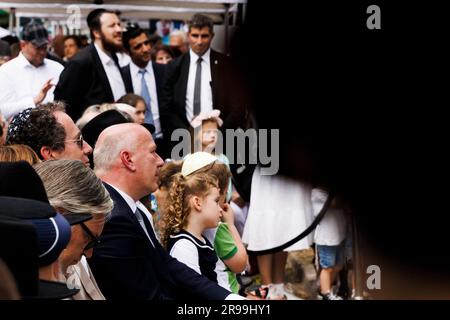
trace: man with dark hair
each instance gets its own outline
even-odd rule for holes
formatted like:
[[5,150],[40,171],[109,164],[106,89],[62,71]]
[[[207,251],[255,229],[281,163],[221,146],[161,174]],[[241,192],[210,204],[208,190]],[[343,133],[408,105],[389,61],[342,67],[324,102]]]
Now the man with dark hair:
[[67,112],[74,121],[78,119],[86,108],[91,105],[109,102],[114,102],[126,93],[132,90],[131,83],[125,83],[122,77],[116,53],[122,48],[122,31],[119,18],[116,13],[102,9],[97,9],[88,14],[87,21],[90,30],[93,43],[79,52],[67,65],[61,75],[60,81],[55,90],[55,99],[65,101],[67,105]]
[[164,129],[160,119],[160,108],[161,104],[160,99],[162,95],[162,86],[164,78],[165,66],[158,64],[151,60],[151,51],[152,47],[148,36],[143,29],[136,27],[127,30],[123,35],[123,43],[124,47],[131,58],[130,64],[123,68],[124,77],[127,81],[132,83],[134,93],[138,94],[142,97],[146,104],[145,123],[154,125],[155,131],[153,135],[158,148],[158,152],[166,158],[165,145],[163,138]]
[[67,61],[71,60],[75,55],[82,47],[80,38],[78,36],[74,35],[69,35],[65,37],[64,42],[64,60]]
[[89,162],[88,155],[92,153],[92,149],[90,145],[83,140],[80,130],[76,126],[73,121],[64,111],[64,104],[60,102],[55,102],[43,105],[38,108],[29,108],[16,115],[12,120],[9,126],[6,140],[7,144],[24,144],[30,146],[42,160],[59,159],[70,159],[79,160],[89,167]]
[[27,108],[36,106],[41,103],[45,103],[53,100],[53,85],[58,82],[59,75],[63,69],[62,65],[46,58],[49,44],[47,30],[43,25],[33,20],[24,27],[23,36],[20,45],[21,50],[18,56],[2,65],[0,72],[0,91],[1,111],[5,117],[7,119]]
[[211,49],[210,45],[214,35],[212,19],[202,14],[195,14],[189,26],[188,38],[191,50],[167,64],[166,79],[163,91],[162,110],[162,122],[167,124],[169,141],[172,131],[178,128],[189,128],[190,121],[201,112],[207,112],[213,109],[219,109],[224,120],[224,129],[237,127],[237,114],[241,119],[243,112],[237,113],[232,110],[240,104],[233,101],[236,95],[234,90],[237,86],[234,68],[229,58]]

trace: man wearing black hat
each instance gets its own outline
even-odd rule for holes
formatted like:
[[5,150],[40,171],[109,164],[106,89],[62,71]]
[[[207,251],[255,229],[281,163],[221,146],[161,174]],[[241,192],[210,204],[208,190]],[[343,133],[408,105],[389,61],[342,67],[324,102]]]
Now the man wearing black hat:
[[61,78],[55,90],[55,100],[64,100],[67,104],[67,112],[75,122],[87,107],[96,104],[115,101],[128,92],[132,92],[131,83],[125,83],[122,77],[116,53],[122,48],[122,30],[119,17],[113,12],[102,9],[96,9],[89,14],[87,18],[87,22],[91,32],[91,36],[93,43],[79,52],[66,66],[61,75]]
[[34,107],[43,102],[53,101],[53,86],[58,82],[59,76],[63,69],[62,65],[54,61],[45,58],[47,54],[48,44],[48,35],[47,31],[43,25],[34,21],[32,21],[24,27],[23,36],[21,43],[21,51],[18,56],[4,64],[0,70],[0,90],[1,111],[6,119],[27,108]]

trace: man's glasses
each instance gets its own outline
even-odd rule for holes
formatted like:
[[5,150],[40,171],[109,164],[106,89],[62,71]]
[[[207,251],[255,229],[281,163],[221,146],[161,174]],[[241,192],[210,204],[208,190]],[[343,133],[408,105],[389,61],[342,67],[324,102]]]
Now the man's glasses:
[[84,141],[82,136],[81,133],[78,139],[66,140],[63,142],[76,142],[79,148],[82,149],[83,149],[83,145]]
[[84,251],[86,251],[100,244],[100,240],[94,235],[84,223],[80,223],[80,224],[82,228],[86,233],[89,237],[91,239],[87,245],[85,246]]

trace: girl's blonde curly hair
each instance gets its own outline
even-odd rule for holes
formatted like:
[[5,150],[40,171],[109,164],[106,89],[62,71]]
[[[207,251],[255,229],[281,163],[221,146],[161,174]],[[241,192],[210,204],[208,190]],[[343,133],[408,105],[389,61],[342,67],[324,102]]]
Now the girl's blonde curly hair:
[[166,213],[163,218],[164,228],[161,235],[161,240],[164,246],[166,246],[170,235],[178,233],[187,225],[187,218],[191,211],[190,200],[193,196],[197,196],[203,198],[207,196],[211,192],[211,188],[215,187],[219,189],[217,178],[209,174],[201,173],[193,174],[185,178],[181,173],[177,173],[173,177],[172,183],[169,192],[169,205]]

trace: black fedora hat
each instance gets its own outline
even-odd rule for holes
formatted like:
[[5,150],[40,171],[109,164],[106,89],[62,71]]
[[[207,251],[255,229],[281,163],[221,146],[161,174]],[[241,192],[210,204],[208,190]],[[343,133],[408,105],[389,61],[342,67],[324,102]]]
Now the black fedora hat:
[[[4,196],[9,197],[36,200],[45,204],[37,204],[34,202],[21,201],[21,204],[15,206],[16,209],[12,212],[6,208],[0,207],[0,214],[12,215],[18,218],[26,219],[31,218],[38,218],[34,217],[20,216],[23,215],[29,215],[30,210],[27,206],[39,206],[39,210],[36,214],[44,215],[43,218],[56,215],[56,211],[50,206],[46,191],[42,181],[39,176],[30,164],[24,160],[17,162],[0,162],[0,197]],[[63,216],[69,221],[70,225],[74,225],[92,219],[92,215],[88,213],[83,214],[67,214]],[[11,205],[18,201],[10,198]],[[51,213],[54,215],[44,216]]]
[[108,127],[117,124],[126,123],[130,122],[118,111],[113,109],[112,110],[108,110],[98,115],[93,118],[83,127],[81,131],[84,139],[86,141],[94,148],[97,140],[102,131]]
[[0,162],[0,196],[4,196],[24,198],[31,199],[44,202],[49,203],[45,188],[39,176],[30,164],[25,161],[20,161],[16,162]]

